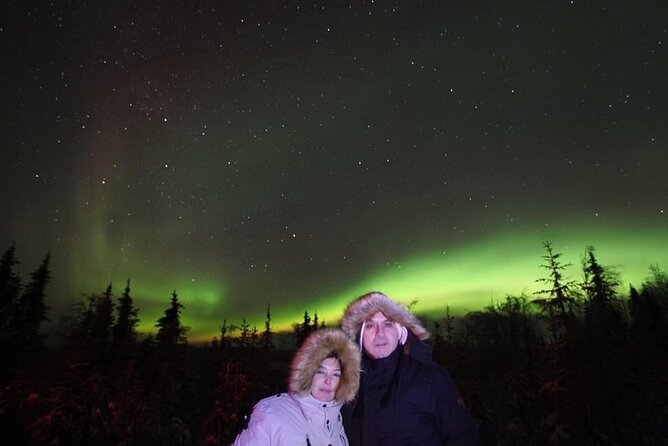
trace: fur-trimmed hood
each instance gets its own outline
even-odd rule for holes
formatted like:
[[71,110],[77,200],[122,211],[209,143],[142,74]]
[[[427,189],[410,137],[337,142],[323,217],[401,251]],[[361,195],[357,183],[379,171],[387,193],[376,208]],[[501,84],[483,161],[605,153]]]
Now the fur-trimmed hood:
[[289,391],[303,394],[310,391],[313,377],[321,363],[329,354],[334,353],[341,363],[342,373],[335,395],[335,400],[341,403],[352,401],[355,397],[359,388],[360,360],[360,354],[359,350],[349,337],[339,329],[327,328],[313,332],[308,336],[292,360],[289,382]]
[[380,292],[373,291],[361,296],[349,304],[345,310],[341,323],[342,329],[348,336],[351,340],[358,340],[361,327],[363,322],[372,317],[375,313],[379,311],[383,313],[385,317],[404,326],[416,337],[421,340],[427,339],[430,335],[427,330],[418,319],[404,306],[392,300],[386,295]]

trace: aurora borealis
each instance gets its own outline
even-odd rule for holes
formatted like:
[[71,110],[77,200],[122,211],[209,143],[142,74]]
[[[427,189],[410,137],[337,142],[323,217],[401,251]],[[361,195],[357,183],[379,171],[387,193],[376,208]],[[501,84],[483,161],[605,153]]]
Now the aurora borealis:
[[0,158],[3,250],[15,241],[23,279],[50,249],[53,280],[47,291],[52,320],[85,294],[100,293],[110,281],[118,297],[129,277],[144,332],[152,330],[175,288],[185,307],[183,318],[193,340],[214,337],[223,320],[237,324],[244,318],[262,329],[267,303],[272,305],[273,325],[286,328],[307,312],[334,323],[348,300],[375,288],[407,303],[417,298],[416,311],[437,314],[447,305],[459,313],[476,309],[508,294],[536,291],[545,239],[573,265],[567,272],[571,279],[580,280],[579,261],[587,245],[593,245],[602,264],[617,267],[625,286],[642,282],[653,264],[668,266],[668,81],[668,7],[662,1],[446,2],[218,2],[55,1],[48,3],[8,2],[0,19],[2,124]]

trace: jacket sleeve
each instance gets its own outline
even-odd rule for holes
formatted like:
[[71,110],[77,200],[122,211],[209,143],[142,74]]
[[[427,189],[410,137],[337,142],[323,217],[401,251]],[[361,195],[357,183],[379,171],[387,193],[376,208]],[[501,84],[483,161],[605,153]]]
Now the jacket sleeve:
[[454,382],[447,371],[439,367],[435,373],[432,385],[432,391],[434,408],[435,420],[438,431],[441,444],[451,446],[468,446],[479,445],[480,441],[478,427],[474,420],[460,398]]
[[252,413],[247,428],[240,432],[232,446],[270,446],[272,443],[271,428],[271,424],[268,420],[266,414],[262,405],[256,405]]

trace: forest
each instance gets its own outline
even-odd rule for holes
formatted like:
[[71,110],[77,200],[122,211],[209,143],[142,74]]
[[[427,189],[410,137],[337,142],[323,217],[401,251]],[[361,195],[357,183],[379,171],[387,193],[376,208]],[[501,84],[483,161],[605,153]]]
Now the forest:
[[[137,329],[141,312],[132,296],[130,280],[118,296],[110,284],[101,284],[102,292],[88,295],[73,311],[62,344],[48,344],[41,328],[49,317],[47,288],[51,278],[49,253],[24,283],[16,271],[18,260],[15,244],[3,253],[0,266],[0,445],[230,445],[258,399],[285,390],[289,361],[305,335],[323,326],[315,314],[296,315],[292,333],[273,332],[269,305],[263,331],[244,322],[221,321],[220,334],[205,345],[188,344],[188,330],[180,319],[185,309],[176,291],[166,297],[164,314],[155,322],[156,336],[142,336]],[[480,426],[483,445],[668,445],[668,286],[668,276],[656,265],[649,265],[646,280],[622,290],[620,274],[600,262],[593,247],[586,247],[582,259],[582,279],[574,282],[563,274],[567,266],[549,242],[545,241],[540,292],[509,296],[478,311],[454,318],[445,304],[442,319],[423,320],[433,335],[429,339],[434,359],[451,373],[465,403]],[[419,300],[410,306],[419,315]]]

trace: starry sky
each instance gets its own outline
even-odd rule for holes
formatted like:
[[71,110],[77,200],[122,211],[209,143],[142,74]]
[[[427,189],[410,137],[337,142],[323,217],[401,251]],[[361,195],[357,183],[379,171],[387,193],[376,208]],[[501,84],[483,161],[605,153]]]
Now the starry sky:
[[185,306],[183,318],[192,339],[212,338],[224,320],[237,325],[244,318],[262,330],[268,303],[275,327],[289,327],[307,311],[334,325],[348,301],[369,290],[381,290],[427,315],[476,310],[509,294],[537,291],[546,239],[573,265],[566,273],[570,280],[581,280],[580,260],[587,245],[593,245],[602,264],[618,269],[625,287],[648,278],[650,265],[668,266],[668,4],[663,1],[322,1],[5,1],[0,16],[0,108],[1,240],[3,250],[15,242],[24,280],[50,250],[53,280],[46,292],[53,320],[86,294],[99,293],[111,282],[118,297],[129,277],[144,332],[153,331],[174,289]]

